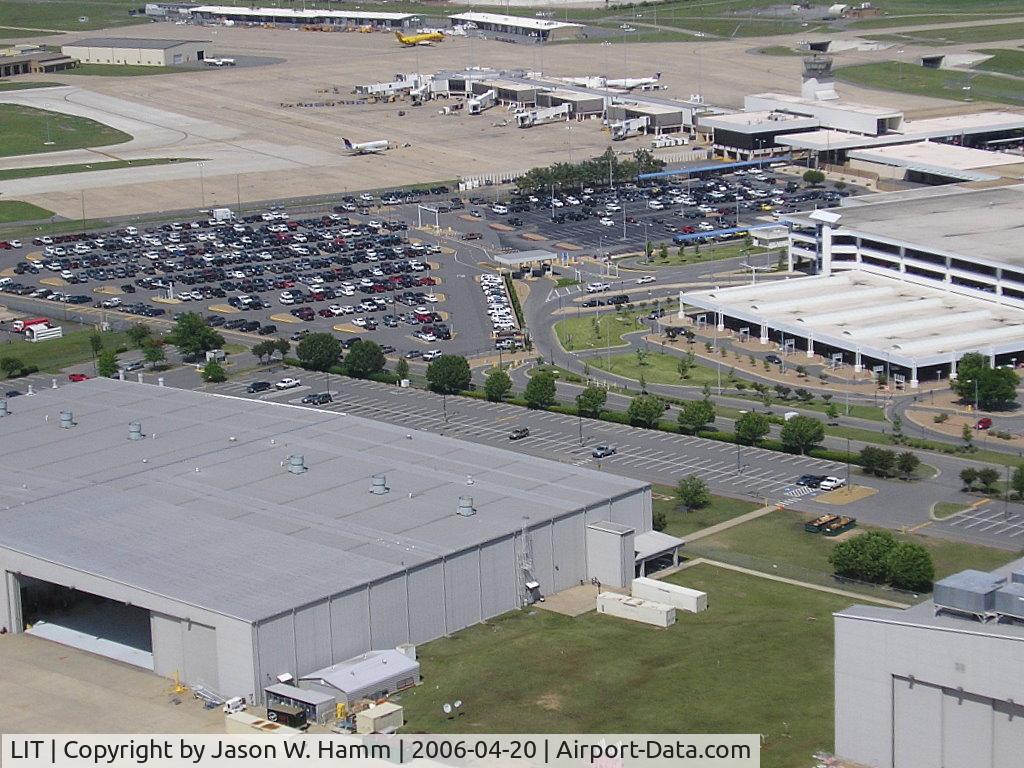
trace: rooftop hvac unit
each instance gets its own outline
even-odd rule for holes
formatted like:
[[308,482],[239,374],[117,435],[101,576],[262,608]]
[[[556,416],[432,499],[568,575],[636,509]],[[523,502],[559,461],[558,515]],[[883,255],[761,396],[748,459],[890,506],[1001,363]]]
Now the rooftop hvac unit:
[[383,495],[389,492],[386,481],[386,475],[379,474],[372,476],[370,492],[376,495]]
[[1024,583],[1024,571],[1015,571],[1011,573],[1011,583]]
[[139,440],[143,438],[142,427],[139,422],[130,422],[128,426],[128,440]]
[[1018,582],[1012,582],[1004,586],[995,592],[994,599],[994,612],[1002,616],[1006,616],[1024,622],[1024,583]]
[[2,399],[4,400],[0,400],[0,418],[4,417],[9,415],[8,404],[6,399]]
[[975,570],[965,570],[941,580],[934,585],[933,599],[937,610],[948,610],[974,616],[983,620],[992,615],[995,604],[995,593],[1006,582],[1005,578],[994,574]]
[[290,473],[295,474],[300,474],[304,473],[308,470],[304,464],[304,456],[295,454],[289,456],[287,462],[287,468]]
[[471,516],[476,514],[476,511],[473,505],[473,497],[469,496],[460,496],[458,500],[457,514],[461,516]]
[[69,410],[64,410],[60,412],[60,428],[65,429],[69,429],[75,426],[72,412]]

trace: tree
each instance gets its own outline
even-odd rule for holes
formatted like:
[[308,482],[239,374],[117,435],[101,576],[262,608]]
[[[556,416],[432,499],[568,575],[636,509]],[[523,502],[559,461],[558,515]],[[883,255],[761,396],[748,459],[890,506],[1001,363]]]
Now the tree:
[[161,342],[154,339],[148,339],[143,346],[143,356],[146,362],[150,363],[151,367],[166,360],[166,355]]
[[345,359],[345,369],[348,375],[357,378],[367,378],[383,371],[386,363],[385,356],[379,345],[369,340],[359,340],[352,344]]
[[632,398],[627,410],[627,417],[631,425],[647,428],[653,428],[658,424],[664,411],[664,405],[657,396],[640,394]]
[[289,340],[281,338],[277,338],[274,342],[275,347],[283,359],[287,355],[291,348],[291,344]]
[[216,359],[211,359],[206,364],[201,373],[201,376],[205,382],[213,383],[217,383],[225,381],[227,377],[223,367]]
[[904,480],[909,480],[916,469],[920,466],[921,462],[918,456],[914,453],[910,451],[904,451],[899,454],[896,459],[896,468]]
[[104,341],[102,333],[98,330],[94,330],[89,333],[89,344],[94,358],[98,357],[98,356],[103,349]]
[[0,359],[0,370],[8,377],[13,377],[24,368],[24,364],[21,359],[11,356],[6,356],[1,358]]
[[656,531],[662,531],[666,528],[668,523],[667,516],[664,510],[658,509],[652,510],[652,528]]
[[524,391],[523,395],[529,408],[538,409],[547,408],[555,403],[556,393],[555,376],[549,371],[541,371],[531,377]]
[[262,364],[266,357],[268,361],[277,349],[276,341],[268,339],[257,343],[251,348],[251,353],[259,359]]
[[994,486],[999,480],[1000,475],[997,469],[990,467],[981,468],[977,473],[977,479],[981,484],[985,493],[990,493],[994,491]]
[[959,477],[963,485],[964,490],[971,491],[978,478],[978,471],[972,467],[965,467],[959,472]]
[[708,400],[685,401],[681,406],[677,419],[680,429],[690,434],[694,434],[715,420],[715,411],[712,403]]
[[819,170],[813,169],[808,169],[802,176],[803,180],[813,186],[821,185],[825,180],[825,174]]
[[803,454],[821,443],[825,437],[823,424],[817,419],[806,416],[795,416],[785,422],[780,433],[780,437],[783,447],[787,450]]
[[1024,464],[1015,468],[1010,483],[1010,489],[1014,491],[1018,499],[1024,499]]
[[891,532],[878,530],[868,532],[836,544],[829,556],[829,561],[837,575],[873,583],[881,583],[887,580],[889,570],[888,556],[898,542]]
[[97,360],[97,372],[99,376],[108,377],[114,377],[118,375],[119,366],[115,350],[104,350],[99,353]]
[[973,403],[977,407],[984,409],[1003,407],[1015,399],[1016,388],[1019,383],[1019,376],[1011,369],[991,368],[989,357],[978,353],[968,353],[961,358],[957,367],[958,376],[952,387],[962,400]]
[[667,261],[668,257],[668,248],[666,243],[661,243],[658,250],[658,255],[659,259],[663,261]]
[[582,415],[592,418],[598,418],[606,403],[607,399],[607,392],[604,388],[590,384],[578,397],[577,404],[579,410]]
[[645,257],[647,262],[650,262],[654,251],[654,247],[653,243],[649,240],[645,241]]
[[184,357],[194,360],[207,351],[219,348],[224,344],[224,337],[206,325],[202,317],[196,313],[185,313],[177,318],[175,325],[167,337],[167,341],[178,349],[179,353]]
[[143,347],[144,343],[151,338],[152,334],[150,327],[143,323],[135,323],[126,331],[128,338],[134,347],[139,348]]
[[755,445],[767,436],[770,430],[770,423],[765,415],[753,411],[749,411],[740,416],[735,423],[735,435],[738,442],[745,445]]
[[887,580],[892,587],[919,592],[928,591],[931,587],[935,574],[933,562],[930,554],[926,548],[914,542],[904,541],[898,541],[890,550],[886,559]]
[[973,439],[973,433],[971,428],[969,424],[964,424],[961,432],[961,436],[965,444],[965,447],[969,449],[971,446]]
[[404,358],[400,358],[395,366],[395,374],[399,381],[408,379],[409,375],[409,366],[408,361]]
[[486,378],[484,386],[484,391],[488,400],[492,402],[501,402],[508,394],[512,389],[512,381],[508,374],[501,368],[495,368],[490,371]]
[[679,480],[674,493],[680,504],[690,511],[707,506],[711,500],[711,495],[707,485],[697,474],[692,474]]
[[894,451],[887,449],[878,449],[875,473],[877,476],[886,478],[891,477],[897,464],[897,456]]
[[331,333],[322,332],[308,334],[298,344],[296,352],[300,364],[305,368],[317,371],[328,371],[340,361],[342,356],[342,349],[339,341]]
[[443,394],[456,394],[469,388],[471,381],[471,373],[467,358],[457,355],[445,354],[430,362],[425,375],[432,391]]
[[838,407],[835,403],[829,402],[826,406],[825,413],[830,423],[836,423],[839,416],[839,411]]

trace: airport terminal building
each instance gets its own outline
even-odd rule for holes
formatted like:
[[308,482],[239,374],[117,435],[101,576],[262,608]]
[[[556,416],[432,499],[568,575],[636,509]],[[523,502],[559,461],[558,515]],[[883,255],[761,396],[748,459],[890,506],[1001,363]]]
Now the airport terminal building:
[[756,285],[682,292],[679,321],[711,325],[776,346],[783,351],[819,355],[838,365],[852,365],[857,372],[867,369],[917,388],[920,382],[956,377],[956,362],[967,352],[986,354],[993,365],[1016,365],[1024,361],[1024,258],[1020,253],[1017,234],[1024,225],[1024,185],[977,190],[943,187],[846,199],[843,207],[783,216],[790,225],[789,267],[803,263],[812,275]]
[[[296,679],[370,651],[433,640],[608,572],[608,561],[636,563],[671,552],[683,542],[652,532],[650,485],[614,475],[312,408],[95,378],[0,404],[0,437],[6,449],[0,480],[0,572],[3,576],[0,627],[13,632],[25,631],[126,661],[219,693],[260,701],[265,687],[287,673]],[[628,536],[602,534],[609,527],[631,531]]]

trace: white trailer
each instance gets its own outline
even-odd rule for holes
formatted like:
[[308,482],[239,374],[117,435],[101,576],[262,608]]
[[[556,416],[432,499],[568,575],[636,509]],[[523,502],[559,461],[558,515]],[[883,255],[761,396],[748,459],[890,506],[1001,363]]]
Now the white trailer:
[[597,595],[597,612],[665,628],[674,625],[676,618],[676,608],[667,604],[641,599],[636,597],[608,592]]
[[480,94],[467,100],[469,114],[475,115],[480,114],[494,106],[497,99],[495,89],[490,89]]
[[680,146],[686,146],[689,140],[688,137],[682,136],[675,136],[661,135],[652,140],[652,148],[664,148]]
[[670,605],[677,609],[693,613],[698,613],[707,610],[707,593],[653,579],[642,577],[633,580],[631,586],[631,593],[633,597]]
[[611,130],[612,140],[617,141],[636,136],[646,134],[650,124],[650,119],[647,115],[642,117],[629,119],[610,124]]
[[228,208],[215,208],[211,210],[212,218],[216,221],[231,221],[234,217],[233,212]]
[[24,332],[27,341],[32,342],[39,342],[55,338],[61,338],[64,334],[61,326],[52,327],[40,324],[27,326]]
[[556,106],[525,111],[516,114],[517,127],[526,128],[553,122],[563,122],[569,119],[571,108],[570,104],[567,103]]

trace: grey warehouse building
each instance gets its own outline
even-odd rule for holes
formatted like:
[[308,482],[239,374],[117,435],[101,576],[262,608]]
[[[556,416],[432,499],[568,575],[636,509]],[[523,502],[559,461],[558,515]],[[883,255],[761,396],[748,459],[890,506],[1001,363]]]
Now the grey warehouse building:
[[991,574],[967,571],[935,583],[935,598],[904,610],[858,605],[835,614],[835,754],[860,765],[887,768],[1018,768],[1024,751],[1024,560],[1019,560]]
[[666,546],[651,547],[651,492],[648,484],[591,470],[327,411],[142,384],[95,379],[0,403],[0,439],[6,450],[0,473],[0,566],[5,588],[0,604],[0,626],[14,632],[40,629],[105,635],[113,644],[132,645],[141,666],[229,696],[261,701],[264,688],[286,673],[297,679],[370,651],[433,640],[591,578],[588,526],[610,522],[633,529],[635,550],[654,556]]

